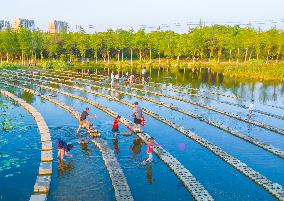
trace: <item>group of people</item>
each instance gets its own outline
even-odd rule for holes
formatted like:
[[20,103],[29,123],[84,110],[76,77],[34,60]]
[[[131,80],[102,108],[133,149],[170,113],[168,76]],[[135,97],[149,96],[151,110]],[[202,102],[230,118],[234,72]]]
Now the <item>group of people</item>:
[[[136,78],[134,74],[132,72],[130,76],[128,72],[127,71],[124,75],[123,73],[120,79],[119,74],[120,73],[114,73],[114,71],[112,71],[110,76],[111,82],[111,87],[118,86],[120,84],[120,80],[122,80],[127,84],[132,84],[136,83]],[[143,85],[145,84],[146,74],[146,70],[147,69],[143,68],[141,74],[141,84]]]
[[[142,127],[140,126],[145,124],[145,120],[143,114],[142,115],[142,110],[137,101],[134,104],[134,108],[132,113],[134,125],[133,128],[130,124],[128,127],[130,134],[142,132],[141,128]],[[77,133],[79,133],[80,129],[83,128],[87,130],[90,134],[90,131],[94,129],[94,127],[90,121],[86,118],[89,117],[95,119],[97,115],[90,115],[90,110],[89,108],[85,108],[85,110],[81,113],[80,118],[80,122],[79,126],[77,130]],[[58,158],[62,160],[63,160],[65,155],[66,156],[72,157],[73,156],[69,153],[73,147],[72,143],[67,143],[61,139],[57,139],[56,142],[56,146],[58,150]],[[152,161],[153,156],[152,154],[156,145],[154,138],[149,138],[147,144],[147,148],[146,152],[148,156],[144,161],[144,163],[147,163]],[[114,118],[113,126],[112,127],[112,131],[114,135],[115,140],[119,131],[119,122],[122,116],[118,115]]]

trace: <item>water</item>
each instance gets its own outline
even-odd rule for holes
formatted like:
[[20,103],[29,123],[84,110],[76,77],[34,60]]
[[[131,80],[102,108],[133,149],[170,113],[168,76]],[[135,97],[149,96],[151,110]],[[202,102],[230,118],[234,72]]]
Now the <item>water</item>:
[[[75,145],[72,151],[73,158],[66,158],[64,164],[60,162],[54,157],[52,181],[48,200],[109,200],[115,200],[114,193],[109,176],[99,151],[92,143],[82,146],[77,143],[79,137],[74,133],[79,123],[68,112],[46,101],[17,89],[14,92],[37,108],[44,118],[50,129],[53,143],[57,137],[69,141]],[[146,120],[146,125],[143,129],[157,140],[160,144],[183,164],[206,188],[215,200],[275,200],[271,195],[206,149],[177,131],[145,114]],[[93,123],[114,150],[130,187],[134,200],[192,200],[191,196],[175,176],[162,161],[155,157],[151,166],[144,166],[140,164],[146,156],[144,144],[135,136],[114,138],[111,129],[113,119],[106,114],[89,105],[62,95],[55,93],[57,99],[81,111],[87,106],[91,108],[91,113],[96,113],[98,117]],[[190,72],[183,73],[160,72],[158,77],[156,72],[152,71],[151,77],[157,77],[156,81],[165,83],[157,85],[155,89],[150,86],[149,90],[154,90],[205,104],[246,117],[246,109],[217,102],[219,100],[248,105],[252,94],[255,100],[255,108],[275,114],[282,115],[284,111],[268,106],[273,105],[283,106],[283,86],[278,83],[257,83],[228,81],[218,75],[216,80],[212,82],[211,74],[200,74],[190,77]],[[205,123],[182,114],[139,99],[139,104],[176,123],[180,124],[206,139],[214,143],[228,153],[239,159],[274,182],[284,185],[284,164],[283,160],[257,147]],[[27,200],[32,192],[34,180],[30,179],[30,184],[21,189],[22,194],[16,195],[11,194],[13,186],[23,185],[18,178],[32,178],[31,171],[35,179],[38,170],[39,158],[39,137],[36,126],[31,117],[20,108],[16,108],[17,113],[9,112],[17,116],[18,112],[24,114],[23,123],[34,129],[26,130],[28,138],[17,140],[16,135],[9,135],[5,132],[0,132],[4,139],[14,140],[16,144],[7,143],[1,146],[0,138],[0,154],[3,150],[11,158],[16,158],[20,163],[25,160],[12,151],[18,143],[27,146],[35,146],[33,150],[28,149],[20,150],[20,154],[30,161],[15,177],[16,167],[0,172],[0,185],[3,177],[10,182],[0,193],[6,200]],[[209,110],[178,101],[154,95],[137,92],[137,94],[142,95],[171,104],[208,118],[252,136],[284,150],[283,136],[234,119]],[[111,109],[130,119],[132,109],[125,105],[86,93],[63,87],[59,89],[85,97]],[[238,100],[216,95],[210,95],[214,100],[190,96],[166,90],[174,88],[180,90],[188,86],[211,91],[216,91],[237,96]],[[252,119],[280,128],[284,128],[282,120],[255,113]],[[123,100],[133,102],[138,99],[123,95]],[[120,125],[120,132],[127,132],[126,128]],[[195,91],[195,93],[206,95],[206,93]],[[100,93],[110,94],[105,91],[99,90]],[[42,93],[50,94],[49,90]],[[35,143],[31,145],[26,141]],[[17,128],[12,131],[17,133]]]
[[[10,201],[19,200],[28,200],[33,190],[33,187],[37,176],[40,159],[40,137],[37,130],[37,126],[30,115],[20,107],[16,106],[11,106],[6,111],[7,115],[6,118],[13,119],[17,122],[12,124],[12,128],[7,132],[0,130],[0,187],[0,200]],[[5,103],[11,105],[10,101],[1,97],[0,99]],[[2,116],[0,120],[4,120]],[[0,113],[3,114],[3,109]]]

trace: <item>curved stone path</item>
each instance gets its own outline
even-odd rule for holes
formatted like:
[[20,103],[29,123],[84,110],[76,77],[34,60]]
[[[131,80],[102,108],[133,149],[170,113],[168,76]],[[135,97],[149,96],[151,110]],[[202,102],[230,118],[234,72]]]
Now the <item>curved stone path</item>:
[[[233,106],[239,107],[244,109],[248,109],[248,107],[244,105],[239,104],[226,101],[223,100],[223,101],[215,99],[215,98],[208,97],[201,95],[189,93],[174,89],[167,89],[167,90],[175,92],[182,93],[192,96],[200,97],[200,98],[213,100],[221,103]],[[52,72],[47,71],[49,72],[47,73],[43,72],[42,71],[41,76],[48,74],[46,75],[52,75],[57,77],[62,78],[66,81],[68,81],[72,79],[70,78],[80,80],[84,82],[89,82],[91,81],[100,84],[105,84],[110,86],[110,83],[98,81],[90,80],[78,77],[72,77],[68,76],[65,72],[64,75],[59,75],[58,73],[64,73],[62,71],[60,71],[57,73]],[[254,109],[254,112],[282,120],[284,120],[284,116],[279,116],[281,115],[274,114],[260,110],[256,109]],[[140,88],[136,88],[132,87],[131,90],[141,90]],[[148,90],[144,90],[145,93],[147,93],[150,91]],[[23,70],[23,71],[20,72],[28,72]],[[122,87],[123,89],[123,86],[119,86]],[[176,96],[171,96],[174,97]],[[207,106],[206,104],[205,106]],[[220,111],[222,111],[221,109]]]
[[[214,98],[198,94],[194,94],[187,92],[175,89],[166,89],[166,90],[178,93],[186,94],[190,96],[192,96],[199,97],[204,99],[208,99],[219,102],[225,104],[238,107],[245,109],[246,109],[250,108],[245,105],[240,104],[222,100],[218,100]],[[271,114],[271,113],[256,109],[254,109],[254,112],[268,116],[279,119],[284,120],[284,116],[282,116],[275,114]],[[66,78],[71,78],[70,75],[69,73],[69,75],[67,74],[62,71],[58,71],[57,75],[53,72],[48,71],[48,75],[52,75],[57,76],[59,77],[58,73],[62,73],[61,74],[60,76]],[[237,97],[232,97],[228,95],[225,95],[220,93],[209,91],[211,92],[209,92],[205,90],[198,90],[208,94],[213,94],[225,96],[226,97],[235,98]],[[82,78],[74,77],[73,78],[87,82],[85,81],[90,81],[90,80]],[[109,86],[109,83],[96,81],[92,81],[102,84],[108,84]],[[190,89],[198,91],[197,89],[188,87],[190,88],[187,89]],[[86,76],[89,77],[91,79],[93,79],[94,78],[90,76]],[[146,87],[155,88],[152,86],[148,86]],[[75,76],[77,75],[72,74],[71,75]],[[43,75],[47,73],[42,73]],[[63,74],[65,75],[62,75]]]
[[52,144],[50,135],[48,127],[46,123],[40,113],[32,106],[22,99],[7,91],[0,90],[0,94],[9,98],[17,103],[33,116],[34,119],[37,124],[39,132],[41,136],[41,161],[40,163],[39,170],[34,187],[34,194],[30,196],[30,201],[43,201],[47,199],[47,195],[49,191],[51,179],[52,169],[52,162],[53,158],[52,153]]
[[[187,103],[204,108],[236,119],[242,121],[246,123],[252,124],[259,127],[272,131],[279,134],[284,135],[284,130],[277,128],[261,122],[254,120],[249,119],[245,119],[238,115],[231,113],[200,103],[195,102],[185,99],[178,97],[173,96],[147,90],[143,89],[135,88],[132,87],[128,88],[124,86],[120,86],[120,87],[132,90],[139,91],[144,93],[148,93],[176,100]],[[105,89],[107,88],[103,87],[97,85],[81,83],[79,84],[83,84],[96,88]],[[43,77],[47,79],[53,79],[59,81],[63,80],[60,78],[54,78],[49,76],[45,76],[41,75],[40,77]],[[70,77],[66,77],[66,78],[65,82],[73,82],[77,83],[78,82],[72,81]],[[115,90],[120,93],[124,93],[125,92],[121,91]],[[79,80],[81,79],[82,81],[82,78],[75,78]],[[270,114],[270,116],[272,115],[276,118],[274,114]],[[109,84],[104,82],[103,83],[104,84]],[[102,83],[101,81],[97,83]],[[92,81],[95,82],[97,81]]]
[[[101,153],[112,182],[113,187],[115,191],[115,196],[117,201],[133,201],[133,198],[129,187],[123,172],[117,160],[113,151],[105,140],[101,139],[95,139],[97,138],[93,139],[94,144],[98,147]],[[41,94],[33,90],[27,88],[23,88],[15,85],[9,85],[11,86],[19,88],[24,90],[34,95],[39,96],[44,99],[64,109],[74,116],[79,122],[80,117],[80,113],[76,111],[71,107],[57,100]]]
[[[74,76],[82,76],[87,77],[91,79],[98,79],[97,77],[100,77],[105,80],[105,79],[109,79],[109,76],[101,75],[95,75],[96,77],[89,75],[91,74],[82,73],[84,74],[80,73],[81,74],[73,72],[69,70],[70,71],[65,71],[57,70],[57,73],[64,73],[66,76],[66,73],[68,73]],[[216,95],[218,95],[230,98],[236,98],[236,96],[229,95],[224,93],[221,93],[217,91],[209,91],[195,88],[189,87],[186,88],[189,89],[202,92],[209,94]],[[150,84],[156,84],[154,85],[158,84],[162,85],[164,83],[160,83],[148,82]],[[138,84],[134,84],[138,86],[140,85]],[[152,87],[157,87],[155,86],[149,86]],[[51,72],[53,71],[49,71],[47,72]]]
[[[68,70],[67,72],[60,70],[55,70],[56,72],[60,74],[65,74],[61,76],[70,76],[68,75],[76,76],[80,76],[81,78],[86,77],[90,79],[94,79],[105,80],[110,78],[108,76],[100,75],[95,75],[95,77],[85,73],[81,74]],[[248,109],[248,107],[244,105],[239,104],[226,101],[222,101],[209,97],[201,95],[194,94],[186,92],[180,90],[172,89],[167,89],[167,90],[180,93],[185,93],[191,96],[195,96],[200,97],[205,99],[209,99],[221,102],[222,103],[247,109]],[[229,95],[224,93],[221,93],[217,91],[211,91],[205,90],[189,87],[179,87],[186,90],[191,89],[189,90],[199,91],[208,94],[224,96],[225,97],[234,99],[241,100],[240,98],[234,95],[234,96]],[[260,110],[255,109],[254,112],[255,112],[266,115],[271,117],[278,118],[284,120],[284,117],[279,115],[273,114]],[[147,86],[155,88],[157,86],[151,86],[149,84],[162,85],[166,83],[159,83],[147,82],[149,83]],[[279,109],[284,110],[284,107],[277,106],[271,105],[265,105],[267,106]],[[55,72],[51,71],[47,71],[52,74]],[[142,85],[136,84],[133,85],[140,86]],[[101,77],[102,78],[97,78],[97,77]],[[85,81],[87,80],[85,79],[84,79]]]
[[[197,119],[217,128],[223,130],[232,135],[239,138],[244,140],[261,148],[281,158],[284,158],[284,151],[271,145],[264,142],[246,134],[240,132],[236,130],[222,125],[218,123],[201,116],[173,106],[159,101],[142,96],[137,95],[126,92],[123,94],[131,96],[157,104],[176,111],[186,115]],[[72,86],[61,83],[56,82],[48,81],[49,83],[54,84],[58,84],[58,85],[77,90],[103,97],[116,101],[129,106],[132,107],[134,106],[130,103],[111,96],[82,88],[76,86]],[[152,116],[155,116],[153,112],[151,112],[147,111],[149,110],[143,109],[145,113],[147,113]],[[113,89],[105,89],[111,91],[116,91]],[[28,78],[26,79],[30,79],[32,78]]]
[[[55,75],[58,76],[58,74],[65,74],[61,76],[70,76],[68,75],[74,76],[79,79],[85,77],[92,79],[104,80],[109,79],[109,76],[102,75],[96,74],[80,73],[68,70],[63,70],[65,71],[59,70],[53,70],[53,71],[45,71],[50,74],[54,74],[54,71],[58,72],[56,73],[59,73]],[[233,96],[215,91],[211,91],[205,90],[189,87],[181,87],[180,85],[180,88],[187,90],[189,89],[202,92],[209,94],[218,95],[223,96],[229,98],[241,100],[240,98],[235,95]],[[283,119],[284,117],[279,115],[268,113],[264,111],[258,110],[253,110],[261,114],[281,119]],[[230,105],[241,107],[248,107],[246,106],[226,101],[222,101],[224,103]],[[211,99],[213,100],[220,101],[216,99],[205,96],[188,93],[190,95],[194,96],[198,96],[202,98]],[[162,85],[166,84],[157,82],[156,83],[152,82],[148,82],[147,86],[150,87],[157,87],[155,86],[150,86],[149,84]],[[267,106],[279,109],[284,110],[284,107],[277,106],[271,105],[265,105]],[[183,93],[185,92],[183,91],[173,89],[173,91]],[[27,72],[27,70],[20,69],[17,71],[26,72]],[[142,85],[137,84],[133,85],[140,86]],[[86,81],[90,81],[91,80],[83,79]],[[41,73],[38,70],[37,73]],[[80,76],[80,78],[79,78],[75,76]],[[172,90],[170,89],[166,89],[170,91]],[[46,72],[42,73],[45,74],[45,73]]]
[[[154,151],[161,160],[171,169],[186,188],[192,195],[195,200],[199,201],[212,201],[214,200],[208,192],[203,186],[202,184],[198,182],[194,176],[175,158],[168,152],[161,147],[154,147]],[[109,115],[115,118],[118,114],[117,113],[84,98],[62,91],[61,93],[65,94],[65,95],[82,101],[83,102],[90,104],[99,109],[103,111]],[[93,142],[99,148],[103,155],[105,161],[109,166],[110,169],[113,164],[112,157],[108,156],[110,151],[106,149],[105,142],[101,139],[94,139]],[[8,85],[15,87],[20,88],[35,95],[39,96],[62,107],[64,106],[64,104],[56,100],[44,95],[42,95],[35,91],[27,88],[12,84]],[[137,133],[138,136],[146,143],[150,137],[150,135],[145,133]],[[128,127],[132,122],[125,118],[121,116],[121,123]],[[71,107],[66,106],[67,111],[72,111]],[[118,194],[117,200],[126,200],[124,199],[118,199],[122,197]],[[120,170],[113,170],[112,168],[111,172],[116,172]],[[70,114],[75,114],[74,110]],[[38,85],[39,88],[43,86]],[[75,117],[79,119],[79,116]]]
[[[244,140],[261,148],[281,158],[284,158],[284,151],[269,144],[267,144],[251,136],[242,133],[238,131],[225,126],[219,124],[206,118],[196,114],[191,113],[185,110],[183,110],[177,107],[173,107],[173,106],[156,100],[141,96],[132,94],[127,92],[123,94],[131,96],[154,103],[158,105],[161,105],[172,110],[174,110],[189,116],[195,118],[208,124],[215,127],[225,131],[234,136]],[[49,81],[49,83],[54,84],[58,84],[65,87],[74,89],[99,96],[101,96],[121,103],[127,105],[131,107],[133,107],[134,106],[130,103],[113,97],[109,95],[103,94],[93,91],[82,88],[75,86],[66,85],[66,84]],[[144,109],[142,110],[147,113],[148,110]],[[153,112],[148,112],[150,114],[148,115],[153,115]],[[116,91],[113,89],[106,89],[112,91]]]
[[[279,134],[284,135],[284,130],[277,128],[261,122],[249,119],[245,119],[238,115],[234,114],[221,110],[205,105],[201,104],[205,108],[210,110],[215,111],[219,113],[244,122],[247,123],[266,129]],[[123,91],[119,91],[121,90],[107,88],[100,86],[92,84],[80,83],[81,82],[72,81],[69,77],[69,80],[63,80],[60,78],[55,78],[47,76],[38,76],[47,79],[55,80],[57,81],[61,81],[79,84],[86,86],[88,86],[99,89],[111,91],[115,91],[114,90],[119,93],[124,94],[131,96],[139,96],[134,94]],[[168,95],[163,94],[156,92],[149,91],[147,90],[134,88],[142,92],[147,93],[157,94],[160,96],[162,96],[167,97]],[[173,98],[171,99],[181,100],[184,102],[190,102],[190,101],[183,99],[176,97],[169,96]],[[26,75],[24,72],[23,75]],[[145,98],[147,97],[142,96]]]
[[[240,172],[249,178],[257,184],[261,186],[266,190],[273,195],[279,200],[284,201],[284,190],[280,184],[274,183],[264,176],[258,172],[249,167],[244,163],[232,156],[227,153],[220,148],[209,141],[199,136],[185,128],[166,119],[161,117],[156,117],[160,119],[159,120],[164,122],[171,126],[186,136],[195,141],[201,145],[209,150],[217,156],[226,162]],[[111,115],[112,111],[92,101],[76,95],[63,91],[51,87],[40,85],[35,85],[41,88],[46,90],[50,90],[68,96],[72,98],[77,99],[94,106],[104,111]],[[122,117],[122,123],[128,125],[132,122]],[[111,116],[115,117],[118,113],[115,113]],[[141,133],[137,135],[141,138]]]
[[[245,105],[240,104],[227,101],[222,100],[218,100],[214,98],[208,97],[202,95],[194,94],[187,92],[182,91],[174,89],[167,89],[167,90],[179,93],[186,94],[192,96],[201,97],[199,98],[214,100],[212,101],[217,101],[217,102],[233,106],[239,107],[244,109],[248,109],[247,110],[250,108]],[[261,110],[256,109],[252,110],[257,113],[261,114],[275,118],[282,120],[284,120],[284,116],[281,116],[276,114],[272,114]]]

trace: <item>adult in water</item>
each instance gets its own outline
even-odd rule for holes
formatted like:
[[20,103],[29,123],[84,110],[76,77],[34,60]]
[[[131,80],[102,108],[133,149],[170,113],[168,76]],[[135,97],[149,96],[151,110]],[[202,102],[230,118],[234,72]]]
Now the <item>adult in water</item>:
[[56,142],[56,146],[58,150],[58,155],[57,157],[62,160],[64,160],[64,156],[66,155],[67,156],[72,157],[72,156],[69,152],[73,147],[72,143],[69,142],[67,143],[64,141],[60,139],[57,139]]
[[139,131],[141,131],[141,125],[142,111],[140,107],[138,106],[138,102],[135,102],[134,105],[133,113],[132,114],[134,118],[134,123],[135,125],[134,130]]
[[90,118],[94,118],[97,116],[95,115],[91,115],[89,114],[90,110],[88,107],[82,112],[82,113],[80,117],[80,124],[77,130],[77,134],[79,132],[82,127],[86,125],[88,130],[90,126],[91,125],[89,121],[87,119],[88,115]]

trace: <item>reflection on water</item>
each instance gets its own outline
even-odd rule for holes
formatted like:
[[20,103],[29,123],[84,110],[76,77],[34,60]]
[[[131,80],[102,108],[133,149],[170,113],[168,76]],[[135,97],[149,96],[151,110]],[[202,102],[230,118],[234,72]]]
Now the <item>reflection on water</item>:
[[152,164],[151,163],[147,163],[146,165],[147,177],[148,183],[151,185],[153,182],[152,168]]
[[130,149],[132,152],[132,159],[135,159],[137,155],[139,155],[141,152],[142,145],[144,144],[142,140],[136,135],[135,134],[133,141],[133,145],[130,145]]
[[73,161],[70,161],[66,162],[63,160],[58,160],[58,176],[61,177],[65,176],[72,173],[72,172],[75,168],[73,164]]
[[112,140],[115,153],[118,154],[119,154],[120,151],[118,145],[118,141],[117,137],[114,137]]

